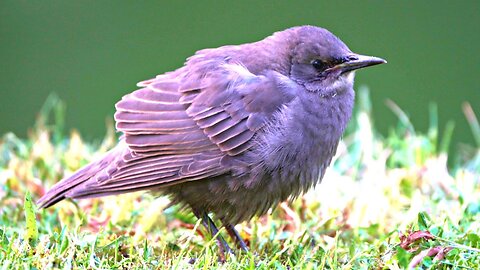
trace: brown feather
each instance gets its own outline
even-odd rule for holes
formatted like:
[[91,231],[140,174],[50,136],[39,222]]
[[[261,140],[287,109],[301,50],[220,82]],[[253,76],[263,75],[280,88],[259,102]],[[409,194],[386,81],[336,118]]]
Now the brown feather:
[[72,176],[61,181],[41,201],[46,207],[65,197],[80,198],[100,196],[147,189],[156,189],[189,181],[196,181],[230,173],[235,174],[242,169],[237,166],[249,166],[240,162],[221,162],[226,156],[243,155],[252,145],[251,140],[256,132],[268,121],[268,117],[274,112],[275,107],[263,107],[264,102],[256,100],[257,96],[266,99],[272,96],[262,95],[261,88],[271,83],[271,78],[251,73],[242,66],[230,65],[217,61],[205,61],[199,56],[191,58],[190,69],[186,68],[139,83],[143,88],[125,96],[116,105],[117,110],[115,117],[117,129],[123,133],[122,142],[115,151],[117,155],[110,155],[99,163],[92,164]]

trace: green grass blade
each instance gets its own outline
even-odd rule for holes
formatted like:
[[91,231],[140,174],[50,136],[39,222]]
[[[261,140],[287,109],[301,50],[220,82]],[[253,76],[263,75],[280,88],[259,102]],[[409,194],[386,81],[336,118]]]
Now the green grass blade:
[[31,243],[35,243],[38,239],[38,230],[35,213],[34,204],[32,201],[31,197],[30,192],[27,191],[25,195],[24,202],[24,210],[26,222],[26,227],[24,232],[24,236],[26,240],[27,240]]

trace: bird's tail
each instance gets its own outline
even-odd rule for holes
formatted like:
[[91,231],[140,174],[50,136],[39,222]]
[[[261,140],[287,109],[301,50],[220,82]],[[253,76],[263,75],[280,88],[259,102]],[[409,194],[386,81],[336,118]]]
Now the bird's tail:
[[99,173],[104,169],[114,160],[117,153],[115,147],[97,160],[90,163],[74,173],[73,175],[66,177],[57,183],[49,189],[47,193],[42,196],[37,202],[40,208],[47,208],[70,196],[68,196],[69,191],[70,192],[83,183],[84,183]]

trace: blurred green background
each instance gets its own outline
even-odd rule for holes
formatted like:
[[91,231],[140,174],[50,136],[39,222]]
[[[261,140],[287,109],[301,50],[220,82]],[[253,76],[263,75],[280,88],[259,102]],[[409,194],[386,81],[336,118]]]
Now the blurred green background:
[[449,120],[455,120],[454,147],[461,142],[473,143],[473,138],[461,109],[462,102],[469,101],[476,112],[480,114],[480,100],[478,76],[480,69],[480,1],[397,1],[267,1],[171,1],[167,2],[153,1],[18,1],[2,0],[0,4],[0,134],[10,131],[24,137],[50,92],[56,92],[67,104],[67,128],[77,128],[86,139],[100,138],[106,131],[105,120],[112,117],[115,103],[125,94],[136,89],[137,82],[181,66],[185,59],[199,49],[259,40],[275,31],[296,25],[311,24],[327,28],[336,34],[355,52],[383,57],[388,60],[389,64],[357,72],[357,86],[365,85],[370,87],[377,128],[385,134],[389,127],[396,125],[397,119],[384,102],[390,98],[409,114],[414,125],[421,130],[426,130],[428,123],[428,103],[438,103],[441,128]]

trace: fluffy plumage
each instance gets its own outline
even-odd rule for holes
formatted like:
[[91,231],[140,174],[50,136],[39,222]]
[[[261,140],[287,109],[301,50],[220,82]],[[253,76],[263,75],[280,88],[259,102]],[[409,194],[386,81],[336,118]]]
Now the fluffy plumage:
[[358,55],[351,52],[345,44],[327,30],[312,26],[301,26],[278,32],[261,41],[248,44],[201,50],[187,60],[183,67],[137,84],[142,88],[125,96],[117,103],[115,117],[117,130],[123,133],[118,145],[99,160],[95,161],[59,182],[38,201],[42,207],[48,207],[65,198],[87,198],[143,190],[147,190],[169,194],[174,201],[191,207],[195,213],[212,213],[225,224],[235,224],[262,214],[279,202],[299,195],[320,181],[334,154],[340,138],[351,115],[354,99],[352,70],[366,66],[383,63],[382,59]]

